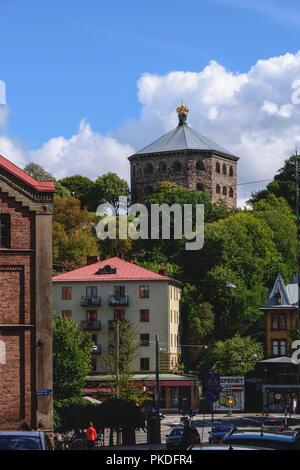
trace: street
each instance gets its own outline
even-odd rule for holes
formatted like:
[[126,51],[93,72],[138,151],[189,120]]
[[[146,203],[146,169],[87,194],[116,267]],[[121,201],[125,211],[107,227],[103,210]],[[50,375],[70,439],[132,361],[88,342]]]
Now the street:
[[[255,413],[238,413],[231,416],[226,416],[226,414],[214,414],[214,425],[234,424],[241,429],[255,429],[259,428],[266,417],[262,417],[261,414]],[[211,429],[212,422],[212,418],[211,414],[207,414],[203,415],[197,414],[192,420],[193,425],[196,427],[200,435],[201,441],[203,443],[207,443]],[[161,422],[161,443],[164,445],[160,448],[165,448],[166,437],[171,431],[175,427],[182,424],[181,419],[182,415],[178,414],[166,414],[165,418]],[[139,445],[147,444],[147,436],[146,432],[140,430],[136,432],[136,444]],[[300,414],[293,415],[290,421],[288,420],[291,429],[300,428]],[[267,418],[280,418],[284,419],[284,414],[274,413]],[[109,434],[107,433],[105,437],[105,446],[109,446]],[[114,443],[116,443],[116,436],[114,436]]]

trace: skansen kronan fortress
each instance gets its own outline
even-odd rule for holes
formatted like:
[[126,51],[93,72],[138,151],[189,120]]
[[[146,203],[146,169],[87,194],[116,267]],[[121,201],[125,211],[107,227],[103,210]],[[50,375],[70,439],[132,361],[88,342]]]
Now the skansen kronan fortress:
[[238,158],[214,142],[201,135],[187,124],[187,115],[189,110],[183,103],[177,110],[179,122],[177,127],[133,155],[129,157],[131,168],[131,187],[133,202],[143,202],[150,197],[159,182],[164,181],[174,182],[190,190],[194,189],[203,191],[211,198],[212,202],[217,202],[220,198],[225,200],[229,208],[235,208],[237,203],[237,164]]

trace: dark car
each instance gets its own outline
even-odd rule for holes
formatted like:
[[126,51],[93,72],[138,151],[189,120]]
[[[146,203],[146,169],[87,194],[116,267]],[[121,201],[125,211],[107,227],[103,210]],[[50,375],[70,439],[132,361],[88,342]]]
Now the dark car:
[[53,450],[49,437],[43,432],[39,431],[0,431],[0,451],[5,450],[10,450],[8,451],[17,450]]
[[246,431],[237,431],[228,434],[224,436],[223,441],[224,444],[241,445],[257,447],[261,447],[268,448],[276,450],[300,450],[300,436],[295,433],[295,435],[287,435],[283,433],[276,433],[257,431],[250,432]]
[[261,428],[264,431],[274,431],[281,432],[287,429],[288,429],[288,427],[283,420],[276,418],[269,418],[262,423]]
[[228,432],[237,430],[236,426],[234,425],[222,425],[218,426],[214,426],[212,430],[209,434],[210,434],[209,439],[209,443],[212,444],[219,443],[221,440]]
[[[170,434],[166,436],[166,445],[167,449],[176,449],[180,443],[182,436],[184,427],[183,426],[179,426],[174,428],[173,428]],[[192,431],[192,438],[195,444],[199,444],[200,442],[200,436],[197,429],[193,426],[191,427]]]

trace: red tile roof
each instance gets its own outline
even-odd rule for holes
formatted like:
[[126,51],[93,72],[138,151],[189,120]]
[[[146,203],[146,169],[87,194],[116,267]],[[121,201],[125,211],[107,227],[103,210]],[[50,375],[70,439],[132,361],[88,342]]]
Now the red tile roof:
[[0,168],[2,168],[28,184],[38,191],[43,192],[55,192],[54,182],[50,181],[45,181],[41,182],[37,181],[21,169],[8,160],[4,157],[0,155]]
[[[161,280],[171,280],[171,278],[153,272],[153,271],[146,269],[128,261],[126,261],[118,257],[112,257],[112,258],[95,263],[69,272],[58,275],[52,278],[53,282],[85,281],[91,281],[95,282],[98,281],[102,282],[109,281],[136,280],[144,281]],[[116,273],[110,274],[97,274],[100,268],[103,268],[108,265],[112,268],[116,268]]]

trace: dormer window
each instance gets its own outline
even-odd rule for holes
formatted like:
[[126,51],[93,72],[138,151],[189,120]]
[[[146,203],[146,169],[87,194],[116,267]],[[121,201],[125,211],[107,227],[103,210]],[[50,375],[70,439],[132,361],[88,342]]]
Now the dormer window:
[[277,305],[281,305],[281,293],[279,292],[277,292],[275,296],[275,300]]

